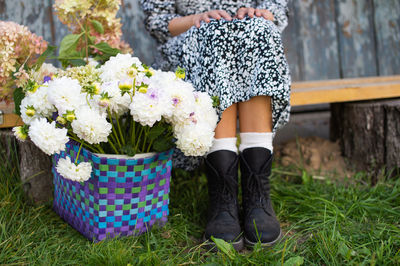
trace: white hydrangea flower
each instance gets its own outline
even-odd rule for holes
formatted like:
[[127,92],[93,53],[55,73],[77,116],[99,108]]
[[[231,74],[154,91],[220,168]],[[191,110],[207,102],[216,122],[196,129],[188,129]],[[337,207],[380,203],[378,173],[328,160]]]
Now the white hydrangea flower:
[[70,161],[72,160],[68,157],[64,158],[60,158],[58,162],[56,168],[57,172],[65,178],[73,181],[82,182],[87,181],[91,176],[92,169],[92,165],[88,162],[82,162],[77,165],[76,164]]
[[63,128],[56,128],[56,125],[54,121],[49,124],[45,118],[39,118],[32,121],[30,126],[28,135],[35,145],[39,148],[45,153],[49,155],[55,154],[65,150],[65,146],[69,139],[67,136],[67,129]]
[[107,120],[105,114],[100,114],[97,109],[92,109],[87,106],[82,108],[75,111],[76,119],[71,124],[74,133],[80,138],[91,144],[98,144],[101,142],[107,142],[108,137],[112,130],[112,126]]
[[172,114],[173,108],[171,104],[168,104],[170,98],[163,90],[155,88],[148,88],[147,92],[145,93],[136,92],[132,102],[129,108],[134,121],[138,122],[144,126],[153,126],[155,122],[160,121],[164,115],[165,116],[170,117]]
[[214,129],[210,128],[206,123],[192,123],[183,127],[177,132],[175,134],[177,138],[176,145],[186,156],[202,156],[206,154],[209,150],[212,144],[214,135]]
[[137,57],[133,57],[129,54],[119,54],[115,57],[111,57],[100,69],[101,75],[100,73],[100,78],[105,82],[127,79],[129,78],[128,73],[128,69],[135,63],[139,70],[143,70],[142,63]]
[[48,87],[48,99],[50,103],[54,105],[57,109],[60,115],[65,114],[67,110],[70,111],[76,110],[85,105],[86,105],[86,95],[81,92],[81,87],[78,80],[73,79],[66,77],[62,77],[53,80],[49,82]]
[[103,93],[107,92],[110,97],[111,97],[109,101],[109,107],[111,111],[116,113],[117,115],[121,115],[128,111],[129,110],[129,106],[131,102],[131,98],[130,98],[129,94],[124,94],[124,96],[122,96],[121,91],[118,85],[119,81],[115,81],[106,82],[102,84],[100,91]]

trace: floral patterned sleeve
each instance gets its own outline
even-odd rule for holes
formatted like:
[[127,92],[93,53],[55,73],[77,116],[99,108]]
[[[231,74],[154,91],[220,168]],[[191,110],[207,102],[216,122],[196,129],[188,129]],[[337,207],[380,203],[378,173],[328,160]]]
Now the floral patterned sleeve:
[[256,0],[257,8],[262,9],[266,9],[270,11],[274,16],[275,20],[275,22],[280,32],[282,32],[287,25],[288,23],[288,0]]
[[146,15],[145,24],[148,31],[161,43],[165,42],[172,37],[169,31],[168,26],[170,21],[175,18],[181,16],[176,13],[175,4],[175,0],[140,0],[141,5]]

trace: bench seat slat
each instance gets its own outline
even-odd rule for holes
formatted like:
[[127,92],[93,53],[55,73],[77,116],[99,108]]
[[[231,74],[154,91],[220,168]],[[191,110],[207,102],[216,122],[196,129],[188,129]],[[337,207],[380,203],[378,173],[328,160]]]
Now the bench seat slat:
[[313,104],[356,101],[400,97],[400,76],[388,76],[384,77],[375,77],[350,79],[305,82],[296,82],[292,84],[291,105],[294,106]]

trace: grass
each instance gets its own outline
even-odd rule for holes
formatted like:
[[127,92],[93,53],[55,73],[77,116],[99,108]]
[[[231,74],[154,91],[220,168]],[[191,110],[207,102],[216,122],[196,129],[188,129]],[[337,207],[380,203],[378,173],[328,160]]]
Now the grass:
[[116,265],[201,264],[225,264],[240,265],[244,264],[283,265],[400,265],[400,177],[390,178],[381,177],[377,185],[373,187],[368,186],[368,175],[360,173],[348,180],[334,179],[316,180],[299,168],[284,168],[275,167],[272,176],[272,198],[285,235],[281,242],[269,249],[263,249],[259,246],[237,253],[223,243],[219,243],[220,251],[211,253],[203,248],[200,240],[204,228],[207,205],[207,190],[205,177],[200,171],[194,173],[175,171],[171,186],[171,200],[169,221],[165,227],[156,229],[139,237],[128,237],[106,241],[95,244],[88,241],[57,216],[51,209],[51,205],[33,206],[27,204],[23,194],[18,172],[16,150],[14,143],[9,143],[12,152],[6,155],[4,147],[0,147],[0,159],[3,163],[0,170],[0,264],[81,265]]

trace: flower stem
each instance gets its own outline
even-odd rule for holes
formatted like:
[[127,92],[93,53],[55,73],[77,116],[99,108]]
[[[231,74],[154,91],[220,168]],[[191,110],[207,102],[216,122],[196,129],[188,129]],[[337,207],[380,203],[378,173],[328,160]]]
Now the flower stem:
[[75,166],[76,165],[79,158],[80,153],[84,142],[84,140],[82,140],[77,154],[76,157],[74,164],[75,162]]
[[135,139],[135,132],[136,134],[135,126],[136,122],[132,119],[131,124],[132,122],[131,127],[131,145],[133,146]]
[[150,152],[152,144],[153,144],[154,140],[151,140],[149,144],[146,152],[148,152],[146,153]]
[[136,152],[139,146],[141,136],[144,130],[144,129],[143,125],[140,130],[139,136],[138,137],[136,141],[135,150]]
[[145,145],[146,143],[148,134],[149,128],[146,127],[145,132],[145,134],[142,148],[142,152],[144,152],[146,147]]
[[120,149],[122,147],[116,132],[113,121],[113,119],[109,106],[107,110],[111,121],[110,120],[112,127],[112,131],[114,135],[116,141],[119,146]]
[[116,115],[118,114],[115,114],[115,118],[117,122],[117,125],[121,140],[122,144],[125,145],[125,140],[123,135],[122,132],[120,125],[119,119],[121,119]]
[[98,144],[96,145],[97,149],[101,152],[99,153],[105,154],[105,152],[102,147]]
[[113,149],[115,153],[115,154],[119,154],[118,150],[116,148],[110,139],[108,139],[108,142]]
[[87,65],[89,61],[88,60],[88,55],[89,57],[88,50],[88,24],[87,19],[86,17],[85,24],[85,45],[86,59],[86,63]]

